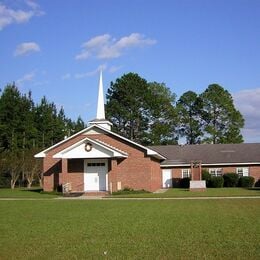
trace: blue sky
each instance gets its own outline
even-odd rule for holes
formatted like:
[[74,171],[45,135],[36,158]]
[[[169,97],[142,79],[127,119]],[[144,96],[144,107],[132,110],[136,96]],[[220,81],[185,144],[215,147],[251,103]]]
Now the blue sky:
[[102,67],[105,92],[109,86],[110,82],[128,72],[135,72],[149,81],[164,82],[178,97],[190,89],[200,94],[209,84],[218,83],[232,93],[236,105],[247,121],[243,132],[246,142],[260,142],[260,0],[178,0],[149,0],[69,0],[43,1],[21,0],[0,0],[0,87],[3,88],[6,84],[14,81],[22,92],[32,91],[34,100],[38,101],[44,95],[59,106],[63,106],[67,115],[75,119],[79,115],[86,121],[95,118],[98,80],[98,69]]

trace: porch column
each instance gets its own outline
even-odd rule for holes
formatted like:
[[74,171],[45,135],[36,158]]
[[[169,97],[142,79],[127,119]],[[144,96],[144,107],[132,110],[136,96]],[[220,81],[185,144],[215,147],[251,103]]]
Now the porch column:
[[108,188],[110,192],[117,191],[117,173],[116,175],[117,160],[112,158],[111,157],[110,164],[110,168],[108,174]]
[[64,184],[68,182],[68,175],[67,177],[68,173],[68,163],[67,159],[62,159],[62,175],[61,173],[62,179],[62,184]]

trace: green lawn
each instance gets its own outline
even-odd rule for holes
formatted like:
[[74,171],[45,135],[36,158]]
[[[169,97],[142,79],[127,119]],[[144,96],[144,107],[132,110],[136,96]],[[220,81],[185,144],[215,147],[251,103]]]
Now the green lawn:
[[0,198],[30,198],[41,199],[54,198],[58,196],[54,194],[42,193],[41,194],[42,189],[38,188],[27,189],[25,188],[16,188],[12,190],[13,189],[4,188],[0,188]]
[[232,200],[226,199],[224,200],[200,200],[192,201],[188,200],[124,201],[98,200],[100,201],[63,200],[13,201],[0,201],[0,259],[138,259],[259,259],[260,253],[260,199],[240,199]]
[[173,189],[169,189],[164,193],[143,193],[137,194],[117,195],[113,195],[113,197],[120,197],[147,198],[156,198],[160,197],[164,198],[179,197],[208,197],[206,196],[212,197],[217,196],[221,197],[230,196],[236,196],[234,197],[241,196],[260,196],[260,189],[256,189],[234,188],[207,188],[206,191],[201,192],[195,191],[189,191],[189,189],[171,188]]

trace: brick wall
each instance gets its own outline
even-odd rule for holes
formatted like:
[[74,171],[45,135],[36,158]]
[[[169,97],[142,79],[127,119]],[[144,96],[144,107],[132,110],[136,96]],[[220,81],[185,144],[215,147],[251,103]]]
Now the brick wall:
[[[121,185],[121,188],[128,187],[135,189],[144,189],[150,191],[155,191],[161,187],[161,172],[159,160],[146,156],[145,151],[139,147],[112,135],[108,134],[91,134],[89,135],[83,134],[71,139],[57,147],[56,147],[49,151],[44,159],[43,165],[44,171],[44,190],[49,191],[53,190],[60,184],[68,182],[72,183],[72,191],[84,191],[84,174],[82,170],[82,166],[80,160],[75,160],[72,164],[66,160],[53,159],[52,156],[60,151],[81,140],[87,137],[102,141],[125,152],[128,154],[128,158],[113,159],[109,160],[108,182],[108,187],[112,187],[112,191],[117,191],[118,183],[119,181]],[[69,173],[67,173],[67,164],[69,164]]]
[[155,191],[161,187],[161,174],[160,163],[159,161],[145,155],[145,150],[142,149],[123,140],[112,135],[106,134],[98,134],[96,135],[92,134],[87,137],[94,139],[97,139],[104,142],[125,152],[128,154],[128,158],[113,160],[111,162],[111,168],[108,175],[109,177],[109,187],[112,182],[112,191],[117,191],[118,181],[121,185],[121,188],[128,187],[136,189],[144,189],[150,191]]
[[47,153],[45,158],[43,160],[43,169],[44,175],[43,186],[45,191],[51,191],[55,189],[56,189],[59,184],[62,184],[62,176],[61,171],[62,173],[62,167],[61,160],[52,158],[52,156],[62,150],[79,141],[85,138],[85,136],[84,135],[80,135],[71,139],[52,149]]

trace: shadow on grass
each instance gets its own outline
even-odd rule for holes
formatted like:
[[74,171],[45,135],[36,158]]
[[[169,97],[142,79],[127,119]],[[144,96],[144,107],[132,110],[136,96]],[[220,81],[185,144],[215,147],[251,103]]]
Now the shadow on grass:
[[25,192],[30,192],[39,193],[39,194],[43,192],[43,189],[41,188],[34,188],[28,189],[27,188],[19,190]]

